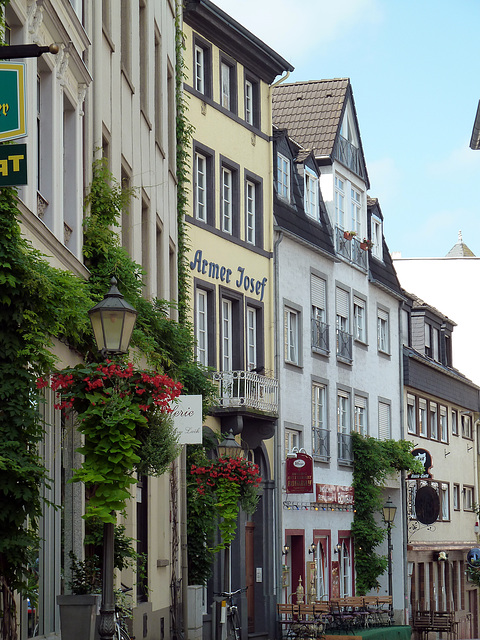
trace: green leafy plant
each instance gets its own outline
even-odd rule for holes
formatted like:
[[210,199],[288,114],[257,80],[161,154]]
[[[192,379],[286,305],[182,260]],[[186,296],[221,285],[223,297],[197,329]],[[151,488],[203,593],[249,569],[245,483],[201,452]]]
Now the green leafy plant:
[[100,557],[95,555],[80,562],[74,552],[70,552],[69,555],[71,562],[71,578],[68,585],[73,595],[83,595],[101,593],[101,582]]
[[210,493],[215,494],[214,515],[219,518],[219,528],[221,535],[221,541],[212,549],[214,553],[229,546],[235,537],[240,506],[247,513],[252,514],[255,510],[259,500],[258,489],[261,481],[258,465],[242,458],[219,458],[203,466],[191,465],[191,474],[196,477],[198,493],[203,495]]
[[[182,385],[173,381],[167,376],[144,370],[135,370],[132,363],[106,361],[108,362],[85,364],[54,373],[49,381],[41,377],[37,384],[41,388],[48,384],[61,397],[55,407],[59,409],[74,409],[77,413],[78,428],[84,435],[84,445],[78,451],[84,455],[83,465],[74,472],[73,481],[82,481],[91,491],[84,518],[96,517],[103,522],[115,522],[115,511],[123,511],[130,496],[129,487],[136,482],[133,473],[141,462],[140,452],[142,441],[142,430],[147,430],[152,420],[155,430],[158,425],[157,412],[171,412],[169,404],[180,394]],[[152,469],[152,459],[145,464]]]
[[351,433],[354,458],[353,484],[355,495],[355,514],[351,529],[354,539],[356,575],[356,588],[359,595],[364,595],[372,589],[379,588],[378,578],[387,568],[387,558],[376,553],[375,549],[385,539],[386,531],[383,524],[378,524],[375,516],[382,508],[382,489],[388,476],[400,471],[419,471],[419,462],[410,454],[414,444],[406,441],[382,440]]

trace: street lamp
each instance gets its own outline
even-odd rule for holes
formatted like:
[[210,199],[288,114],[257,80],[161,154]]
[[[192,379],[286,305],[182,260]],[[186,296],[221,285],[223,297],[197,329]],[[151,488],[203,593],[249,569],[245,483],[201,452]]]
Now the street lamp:
[[38,57],[45,53],[57,54],[59,50],[59,46],[56,44],[52,44],[45,46],[40,46],[36,44],[23,44],[19,45],[4,45],[0,46],[0,60],[8,59],[12,59]]
[[[135,309],[125,301],[123,296],[118,289],[116,279],[112,277],[110,289],[102,301],[90,310],[89,314],[97,346],[103,357],[126,353],[128,349],[136,319],[137,313]],[[99,627],[99,632],[101,640],[112,640],[115,632],[114,566],[114,523],[104,523],[103,538],[103,562],[101,615]]]
[[387,536],[388,558],[388,595],[392,598],[391,609],[391,614],[393,609],[393,591],[392,568],[392,550],[393,550],[391,542],[391,528],[395,518],[397,508],[391,501],[390,497],[388,497],[387,501],[382,508],[383,519],[387,526]]

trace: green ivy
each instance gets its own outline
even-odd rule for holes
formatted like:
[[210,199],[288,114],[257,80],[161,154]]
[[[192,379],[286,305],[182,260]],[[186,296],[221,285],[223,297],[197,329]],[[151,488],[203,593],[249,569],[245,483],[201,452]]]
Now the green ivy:
[[355,512],[351,530],[354,537],[356,577],[356,588],[359,595],[363,595],[379,586],[378,578],[387,569],[387,558],[376,553],[375,550],[385,538],[386,532],[385,527],[377,523],[375,516],[382,508],[382,490],[388,476],[400,471],[418,471],[418,461],[410,454],[414,444],[406,441],[378,440],[372,437],[364,437],[357,433],[352,433],[352,442],[354,458],[353,485],[355,496]]

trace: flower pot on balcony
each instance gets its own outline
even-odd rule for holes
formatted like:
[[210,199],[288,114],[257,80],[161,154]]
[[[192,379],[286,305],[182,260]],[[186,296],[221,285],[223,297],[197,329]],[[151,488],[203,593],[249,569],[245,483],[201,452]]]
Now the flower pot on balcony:
[[101,595],[57,595],[57,603],[60,609],[60,618],[61,638],[67,640],[94,640],[97,616],[100,608],[101,599]]
[[352,231],[344,231],[344,238],[348,240],[352,240],[356,233]]
[[364,238],[362,242],[360,242],[360,248],[365,251],[366,251],[372,248],[373,244],[370,240]]

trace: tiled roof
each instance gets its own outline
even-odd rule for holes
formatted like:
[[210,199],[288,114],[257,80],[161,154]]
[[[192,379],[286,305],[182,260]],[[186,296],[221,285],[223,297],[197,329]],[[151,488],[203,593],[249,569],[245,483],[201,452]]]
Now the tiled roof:
[[331,156],[341,118],[348,89],[350,85],[348,77],[343,79],[320,80],[277,85],[273,90],[273,123],[279,127],[288,129],[289,135],[304,147],[315,151],[315,156]]
[[446,257],[452,258],[471,257],[476,257],[474,253],[471,250],[463,241],[462,234],[459,230],[458,241],[446,255]]

